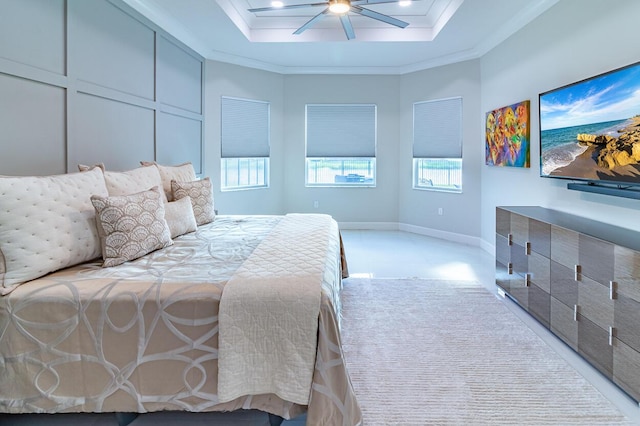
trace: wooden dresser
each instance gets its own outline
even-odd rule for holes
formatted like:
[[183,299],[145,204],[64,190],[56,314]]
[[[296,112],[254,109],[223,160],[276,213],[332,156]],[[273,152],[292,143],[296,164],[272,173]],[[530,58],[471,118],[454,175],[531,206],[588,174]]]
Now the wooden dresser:
[[637,401],[640,401],[640,233],[566,213],[540,207],[496,207],[496,283],[507,295]]

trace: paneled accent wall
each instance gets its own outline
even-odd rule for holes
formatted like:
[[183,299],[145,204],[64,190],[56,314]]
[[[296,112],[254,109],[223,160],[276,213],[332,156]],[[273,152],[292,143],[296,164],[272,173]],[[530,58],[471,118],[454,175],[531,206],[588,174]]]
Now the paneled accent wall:
[[0,0],[0,158],[0,175],[43,175],[76,171],[78,164],[104,163],[108,170],[125,170],[138,167],[141,160],[155,160],[163,164],[175,164],[191,161],[199,175],[203,173],[203,58],[140,15],[120,0]]

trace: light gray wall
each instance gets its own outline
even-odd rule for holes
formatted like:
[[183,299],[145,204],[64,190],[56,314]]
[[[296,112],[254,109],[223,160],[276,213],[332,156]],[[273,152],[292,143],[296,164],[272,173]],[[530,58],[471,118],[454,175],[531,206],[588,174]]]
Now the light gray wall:
[[[369,75],[279,75],[263,71],[215,62],[207,62],[206,82],[207,168],[212,176],[219,177],[220,149],[220,95],[235,96],[270,101],[272,114],[271,189],[216,193],[216,203],[220,211],[237,214],[277,212],[277,196],[282,195],[280,212],[326,213],[347,226],[393,226],[400,223],[427,229],[479,237],[480,231],[480,205],[479,158],[483,148],[477,132],[480,100],[479,79],[479,61],[471,61],[403,76]],[[371,103],[377,105],[377,184],[375,188],[305,187],[305,105],[311,103]],[[452,96],[463,96],[463,155],[465,159],[463,167],[464,190],[462,194],[412,190],[412,102]],[[437,216],[437,207],[442,207],[444,214]],[[285,145],[277,145],[281,136]],[[313,208],[316,200],[319,208]],[[277,91],[283,87],[284,93]]]
[[[208,60],[206,74],[205,96],[206,102],[206,161],[208,174],[217,179],[220,175],[220,97],[224,95],[267,101],[271,102],[272,125],[271,144],[271,185],[269,189],[221,192],[216,184],[216,204],[220,212],[237,214],[302,212],[330,214],[341,223],[350,226],[393,226],[398,223],[435,230],[478,237],[480,233],[480,189],[478,160],[483,148],[477,132],[480,100],[479,81],[479,61],[472,61],[401,76],[372,75],[282,75]],[[312,103],[364,103],[377,105],[377,186],[372,188],[305,187],[305,105]],[[462,194],[412,190],[412,102],[452,96],[463,96],[464,163],[463,168],[464,190]],[[437,207],[443,207],[443,216],[437,215]],[[319,208],[313,208],[316,200]]]
[[[283,128],[284,90],[284,75],[213,61],[207,61],[205,72],[205,153],[206,175],[211,177],[214,188],[215,205],[220,214],[282,214],[285,194],[285,170],[288,166],[285,160]],[[270,102],[270,188],[220,192],[221,160],[221,96],[233,97]]]
[[[539,123],[538,94],[548,90],[587,78],[640,60],[640,48],[638,44],[638,18],[640,14],[640,2],[633,0],[602,1],[598,0],[563,0],[530,24],[481,58],[481,75],[482,97],[480,113],[527,99],[531,99],[531,168],[527,169],[482,166],[480,176],[482,183],[482,238],[489,246],[495,243],[495,205],[539,205],[565,211],[640,231],[640,201],[609,196],[572,191],[566,188],[567,181],[539,177]],[[483,123],[478,123],[478,134],[483,133]]]
[[65,44],[65,4],[63,0],[49,1],[45,0],[20,2],[3,0],[0,4],[0,96],[0,174],[16,175],[65,173],[66,169],[66,97],[67,89]]
[[[441,231],[447,233],[460,234],[472,237],[480,237],[480,198],[481,194],[479,154],[481,150],[481,136],[478,132],[478,113],[480,106],[480,65],[478,59],[417,72],[402,76],[400,95],[401,110],[400,119],[399,168],[399,223]],[[413,103],[423,101],[449,98],[462,97],[463,110],[462,115],[463,156],[462,193],[452,193],[412,189],[413,180],[412,171]],[[438,208],[442,209],[442,215],[438,214]]]
[[203,59],[119,0],[0,0],[0,130],[0,175],[52,174],[77,171],[77,165],[101,162],[110,170],[122,170],[139,167],[141,161],[156,160],[164,164],[176,164],[191,161],[198,174],[203,172],[202,150],[203,116],[202,103]]
[[[286,168],[285,179],[285,212],[324,213],[332,215],[338,222],[397,222],[398,214],[398,146],[400,109],[399,108],[400,76],[346,75],[286,75],[285,80],[285,107],[284,111],[285,159]],[[335,188],[305,187],[305,105],[312,103],[353,103],[376,104],[377,108],[376,188]],[[314,201],[318,201],[318,209],[313,207]]]

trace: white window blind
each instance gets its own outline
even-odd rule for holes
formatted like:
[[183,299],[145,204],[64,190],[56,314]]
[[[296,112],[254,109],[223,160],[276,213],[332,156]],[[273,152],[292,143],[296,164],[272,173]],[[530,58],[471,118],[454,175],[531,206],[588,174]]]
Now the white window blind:
[[413,153],[413,158],[462,158],[462,97],[414,103],[414,111],[413,126],[414,130]]
[[323,158],[336,157],[366,157],[371,158],[375,157],[376,145],[376,105],[352,104],[308,104],[306,108],[306,131],[307,157],[319,157]]
[[270,149],[270,103],[261,101],[250,100],[227,97],[222,97],[221,106],[221,149],[222,158],[260,158],[269,157]]

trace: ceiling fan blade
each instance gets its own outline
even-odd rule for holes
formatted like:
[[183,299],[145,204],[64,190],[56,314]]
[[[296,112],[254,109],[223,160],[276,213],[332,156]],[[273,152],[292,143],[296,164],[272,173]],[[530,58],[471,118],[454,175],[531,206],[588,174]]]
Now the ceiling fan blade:
[[292,9],[312,7],[318,7],[322,6],[326,7],[329,3],[328,1],[317,3],[311,3],[291,5],[278,7],[267,7],[248,9],[248,12],[256,13],[258,12],[275,11],[279,10]]
[[327,15],[329,13],[329,9],[328,6],[325,10],[316,15],[303,25],[294,32],[293,34],[297,35],[302,33],[304,31],[312,26],[317,22]]
[[344,30],[348,40],[354,39],[355,37],[355,33],[349,17],[347,13],[340,15],[340,19]]
[[351,11],[368,17],[374,19],[393,25],[397,27],[404,28],[410,24],[400,20],[387,15],[382,14],[374,11],[357,6],[352,4]]

